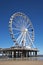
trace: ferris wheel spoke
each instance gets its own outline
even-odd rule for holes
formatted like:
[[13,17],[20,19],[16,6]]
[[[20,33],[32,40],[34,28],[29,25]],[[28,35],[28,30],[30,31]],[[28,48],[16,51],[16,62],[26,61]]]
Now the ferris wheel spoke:
[[20,29],[16,28],[12,28],[12,30],[16,30],[21,31]]
[[28,30],[29,31],[34,33],[34,31],[32,27],[29,27]]
[[31,39],[29,34],[27,32],[27,35],[29,39],[31,42],[32,44],[32,39]]
[[22,20],[22,24],[24,27],[24,20]]
[[28,45],[30,48],[32,44],[30,43],[32,43],[27,35],[28,39],[27,37]]
[[26,47],[26,32],[24,38],[25,43],[24,43]]
[[26,25],[26,20],[24,23],[25,28],[27,24]]
[[20,29],[20,25],[14,22],[13,23],[14,27],[15,27]]
[[22,33],[18,36],[17,41],[22,37],[23,33]]
[[18,19],[18,25],[21,26],[22,22],[22,20],[20,19]]
[[22,43],[24,36],[24,34],[21,39],[20,44]]
[[31,39],[29,34],[28,33],[28,37],[30,41],[29,45],[31,48],[31,44],[34,48],[35,47],[33,43],[32,37]]
[[[28,36],[26,36],[26,43],[28,43],[29,46],[30,42]],[[27,41],[28,41],[29,42],[27,42]]]
[[26,16],[26,29],[27,27],[29,22]]
[[32,30],[31,33],[29,30],[28,33],[32,35],[33,34]]
[[26,28],[29,28],[31,24],[28,24]]
[[18,26],[21,30],[21,26],[24,24],[22,24],[22,20],[20,16],[17,21]]
[[19,33],[16,33],[13,35],[17,35],[21,33],[22,32],[17,32]]
[[25,17],[25,21],[24,24],[26,28],[28,24],[28,23],[26,15]]
[[20,24],[19,26],[22,27],[23,25],[23,20],[22,19],[18,21],[20,21],[19,25]]
[[23,26],[26,27],[27,23],[26,24],[26,20],[21,21],[23,22]]

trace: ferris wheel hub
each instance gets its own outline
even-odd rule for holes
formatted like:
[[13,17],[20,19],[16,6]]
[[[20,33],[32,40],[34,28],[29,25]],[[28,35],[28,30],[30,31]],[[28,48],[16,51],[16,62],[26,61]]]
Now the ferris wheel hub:
[[29,30],[26,28],[25,31],[26,32]]
[[27,33],[28,29],[26,28],[22,29],[23,34],[24,33]]

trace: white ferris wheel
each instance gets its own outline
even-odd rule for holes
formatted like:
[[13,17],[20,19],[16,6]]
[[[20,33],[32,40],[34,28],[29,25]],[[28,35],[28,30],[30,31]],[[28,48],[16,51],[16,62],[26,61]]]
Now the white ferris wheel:
[[9,24],[9,28],[10,34],[14,42],[14,44],[19,46],[31,48],[33,44],[34,40],[34,29],[32,24],[29,18],[28,19],[28,15],[27,17],[24,13],[18,12],[16,13],[14,13],[10,18]]

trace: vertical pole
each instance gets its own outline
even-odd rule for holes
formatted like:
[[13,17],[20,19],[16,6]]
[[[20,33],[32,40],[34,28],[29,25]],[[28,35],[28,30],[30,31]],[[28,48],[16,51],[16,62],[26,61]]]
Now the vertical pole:
[[18,58],[19,56],[19,50],[18,52]]
[[16,51],[14,51],[14,58],[16,58]]
[[23,54],[22,50],[21,53],[21,59],[23,55]]
[[30,50],[30,56],[32,56],[32,52]]
[[26,57],[28,57],[28,51],[26,49]]
[[37,56],[37,51],[35,51],[35,56]]
[[12,58],[14,58],[14,51],[12,51]]
[[27,55],[29,58],[29,52],[28,50]]
[[25,56],[26,58],[26,50],[24,54]]
[[33,56],[35,56],[35,52],[33,52]]

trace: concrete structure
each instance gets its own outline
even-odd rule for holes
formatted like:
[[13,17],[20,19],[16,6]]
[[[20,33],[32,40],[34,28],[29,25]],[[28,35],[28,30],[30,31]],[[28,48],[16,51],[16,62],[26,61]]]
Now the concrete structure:
[[1,54],[2,52],[2,56],[4,54],[9,57],[16,58],[20,58],[18,57],[22,58],[26,57],[37,56],[38,49],[36,48],[32,48],[20,47],[12,47],[3,49],[1,47],[0,52]]

